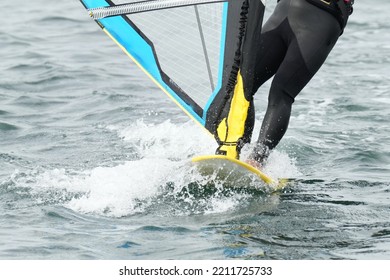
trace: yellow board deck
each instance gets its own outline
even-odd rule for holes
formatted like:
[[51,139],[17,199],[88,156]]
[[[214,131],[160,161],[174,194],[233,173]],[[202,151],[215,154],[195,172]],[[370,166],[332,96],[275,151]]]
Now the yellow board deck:
[[286,185],[287,181],[286,179],[279,179],[277,180],[272,178],[258,169],[247,163],[233,158],[221,155],[205,155],[192,158],[192,162],[196,164],[200,173],[206,175],[216,174],[217,178],[219,179],[233,182],[235,184],[239,184],[241,187],[246,184],[250,185],[252,183],[257,181],[266,185],[270,186],[273,190],[277,190],[281,189]]

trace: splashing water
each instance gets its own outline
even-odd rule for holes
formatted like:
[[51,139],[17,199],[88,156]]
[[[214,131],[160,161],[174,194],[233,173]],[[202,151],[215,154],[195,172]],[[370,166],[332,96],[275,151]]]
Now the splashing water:
[[[224,189],[224,182],[218,181],[215,176],[203,177],[190,162],[190,158],[195,155],[211,153],[215,147],[214,141],[204,133],[197,133],[196,127],[190,122],[178,125],[168,121],[158,124],[148,124],[140,119],[133,124],[125,128],[110,126],[110,130],[115,131],[124,142],[136,149],[137,154],[133,160],[107,167],[98,167],[85,171],[60,169],[46,170],[35,170],[28,174],[16,171],[12,177],[13,188],[24,188],[29,190],[30,195],[36,198],[35,204],[52,204],[59,203],[68,208],[81,213],[90,213],[118,217],[153,211],[155,214],[168,215],[208,214],[229,211],[241,205],[250,198],[251,194],[238,192]],[[279,174],[296,175],[297,170],[292,160],[285,154],[278,152],[271,156],[265,171],[274,176]],[[161,211],[167,203],[171,208]],[[214,190],[207,193],[210,188]]]

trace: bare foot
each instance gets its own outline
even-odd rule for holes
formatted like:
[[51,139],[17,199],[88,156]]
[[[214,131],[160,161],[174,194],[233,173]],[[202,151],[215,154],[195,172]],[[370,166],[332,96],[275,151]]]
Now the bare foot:
[[262,165],[261,163],[253,159],[247,159],[245,162],[250,165],[254,167],[259,170],[261,170],[263,166]]

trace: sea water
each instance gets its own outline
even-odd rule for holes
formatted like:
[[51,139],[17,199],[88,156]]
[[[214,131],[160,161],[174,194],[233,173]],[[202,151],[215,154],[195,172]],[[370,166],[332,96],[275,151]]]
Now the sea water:
[[[271,156],[265,171],[273,176],[295,178],[282,193],[268,194],[250,191],[225,191],[223,182],[211,181],[199,175],[188,162],[192,156],[215,153],[215,141],[175,106],[121,51],[88,16],[79,1],[16,0],[3,3],[0,30],[0,259],[390,259],[390,96],[390,25],[387,11],[390,3],[384,0],[356,1],[355,10],[345,31],[324,66],[296,99],[288,132]],[[269,82],[256,95],[257,122],[254,134],[256,138],[266,105]],[[276,4],[269,1],[266,18]],[[251,147],[246,147],[243,152],[245,157]]]

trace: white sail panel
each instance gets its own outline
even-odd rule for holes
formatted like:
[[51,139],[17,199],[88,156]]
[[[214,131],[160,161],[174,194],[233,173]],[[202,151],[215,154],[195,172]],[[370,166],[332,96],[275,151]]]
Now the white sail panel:
[[161,70],[199,105],[203,108],[207,103],[212,93],[220,82],[220,71],[223,54],[223,48],[222,44],[225,30],[223,23],[224,3],[218,3],[216,4],[211,4],[153,11],[146,13],[128,15],[129,18],[153,44]]

